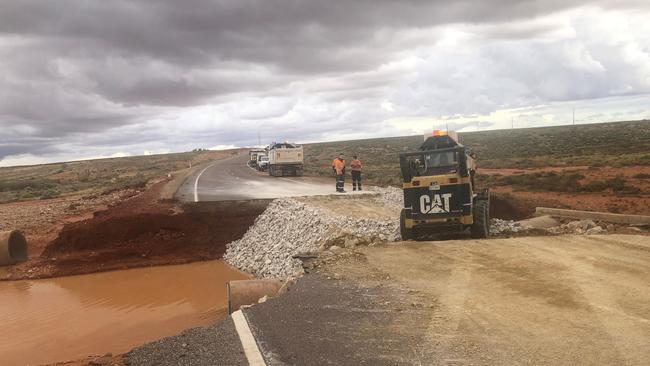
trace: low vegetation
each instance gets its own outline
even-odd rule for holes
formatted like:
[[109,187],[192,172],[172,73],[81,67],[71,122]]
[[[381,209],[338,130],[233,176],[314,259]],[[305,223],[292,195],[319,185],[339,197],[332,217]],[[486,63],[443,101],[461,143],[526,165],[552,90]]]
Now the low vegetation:
[[[463,144],[478,154],[480,168],[523,168],[557,166],[650,166],[650,121],[627,122],[459,133],[459,138]],[[74,194],[98,194],[129,187],[141,186],[153,178],[162,177],[167,173],[188,167],[190,163],[197,164],[237,151],[217,152],[196,149],[192,152],[173,154],[106,159],[28,166],[0,168],[0,203],[32,199],[45,199]],[[416,150],[423,141],[423,136],[411,136],[305,144],[305,174],[315,176],[331,176],[331,160],[339,153],[345,153],[349,162],[353,154],[358,154],[364,164],[364,180],[370,184],[401,186],[398,156],[400,152]],[[565,192],[601,192],[609,189],[620,194],[634,194],[638,189],[619,178],[580,184],[582,177],[576,173],[566,172],[561,174],[549,173],[521,174],[510,176],[480,176],[480,182],[492,185],[509,185],[517,189]],[[640,173],[632,177],[638,180],[650,179],[647,174]]]
[[610,179],[590,181],[584,184],[580,182],[585,178],[582,174],[567,172],[561,173],[551,172],[539,172],[530,174],[517,174],[504,176],[497,174],[479,176],[479,183],[488,186],[510,186],[515,190],[578,193],[590,193],[608,191],[622,195],[632,195],[642,193],[639,188],[629,184],[624,177],[618,176]]
[[144,186],[150,179],[164,177],[167,173],[189,167],[190,163],[196,165],[231,152],[212,151],[195,151],[186,153],[103,159],[29,166],[10,167],[0,168],[0,203],[34,199],[46,199],[75,194],[89,195],[107,193],[124,188]]
[[[463,144],[478,154],[480,168],[517,168],[579,166],[609,166],[618,167],[644,165],[650,165],[650,121],[623,122],[523,129],[501,130],[460,133],[459,138]],[[349,161],[353,154],[358,154],[364,163],[365,180],[375,184],[388,185],[401,185],[398,153],[417,149],[424,139],[421,135],[400,137],[318,143],[305,145],[306,174],[320,176],[331,176],[331,160],[340,152],[345,153]],[[577,191],[576,177],[570,175],[561,178],[560,185],[564,187],[562,191]],[[524,182],[528,179],[541,179],[542,183],[535,183],[553,190],[555,177],[539,176],[540,177],[518,178]]]

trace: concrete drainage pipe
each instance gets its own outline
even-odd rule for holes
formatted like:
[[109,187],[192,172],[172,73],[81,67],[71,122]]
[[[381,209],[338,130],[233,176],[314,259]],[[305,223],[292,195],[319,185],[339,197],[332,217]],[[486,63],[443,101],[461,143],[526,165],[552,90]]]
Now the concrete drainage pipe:
[[23,233],[17,230],[5,231],[0,232],[0,266],[10,265],[27,260],[27,243]]
[[238,280],[228,282],[227,287],[228,308],[229,314],[239,310],[242,305],[250,305],[258,303],[259,299],[265,296],[272,297],[276,295],[284,283],[280,280],[262,279],[254,279],[252,280]]

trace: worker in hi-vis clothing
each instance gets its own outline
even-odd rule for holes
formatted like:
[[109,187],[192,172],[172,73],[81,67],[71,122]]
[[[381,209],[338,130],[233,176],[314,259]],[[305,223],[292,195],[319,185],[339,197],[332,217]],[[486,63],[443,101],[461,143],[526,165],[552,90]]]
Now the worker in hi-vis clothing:
[[332,169],[336,176],[336,191],[341,193],[345,192],[344,188],[345,172],[345,162],[343,154],[339,154],[339,156],[333,160],[332,165]]
[[353,159],[351,162],[351,171],[352,179],[353,191],[356,191],[358,186],[358,190],[361,191],[362,189],[361,180],[361,176],[362,166],[361,162],[358,158],[357,155],[353,155]]

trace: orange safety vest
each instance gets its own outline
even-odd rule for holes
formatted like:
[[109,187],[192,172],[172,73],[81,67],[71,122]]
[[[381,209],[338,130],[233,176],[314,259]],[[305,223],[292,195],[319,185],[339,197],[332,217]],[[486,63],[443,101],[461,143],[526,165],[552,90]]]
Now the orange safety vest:
[[336,174],[338,175],[342,175],[344,171],[345,167],[345,160],[341,160],[337,158],[335,159],[334,159],[332,163],[332,167],[336,170]]
[[356,159],[351,161],[351,170],[354,171],[361,171],[362,169],[362,165],[360,160]]

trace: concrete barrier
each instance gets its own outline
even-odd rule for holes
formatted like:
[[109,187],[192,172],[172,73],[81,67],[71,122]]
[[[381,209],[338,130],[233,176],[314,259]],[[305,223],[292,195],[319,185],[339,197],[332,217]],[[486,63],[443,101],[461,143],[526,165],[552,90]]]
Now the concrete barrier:
[[27,260],[27,243],[23,233],[17,230],[10,231],[6,231],[0,232],[0,266],[12,265],[19,262]]
[[650,225],[650,216],[618,214],[601,212],[585,211],[551,208],[541,207],[537,207],[535,211],[535,216],[547,215],[551,216],[575,219],[581,220],[586,219],[590,219],[596,221],[633,225]]
[[531,218],[523,220],[517,221],[520,225],[524,227],[528,227],[538,229],[545,229],[561,225],[560,221],[556,218],[546,215],[541,215],[543,216],[538,216]]

